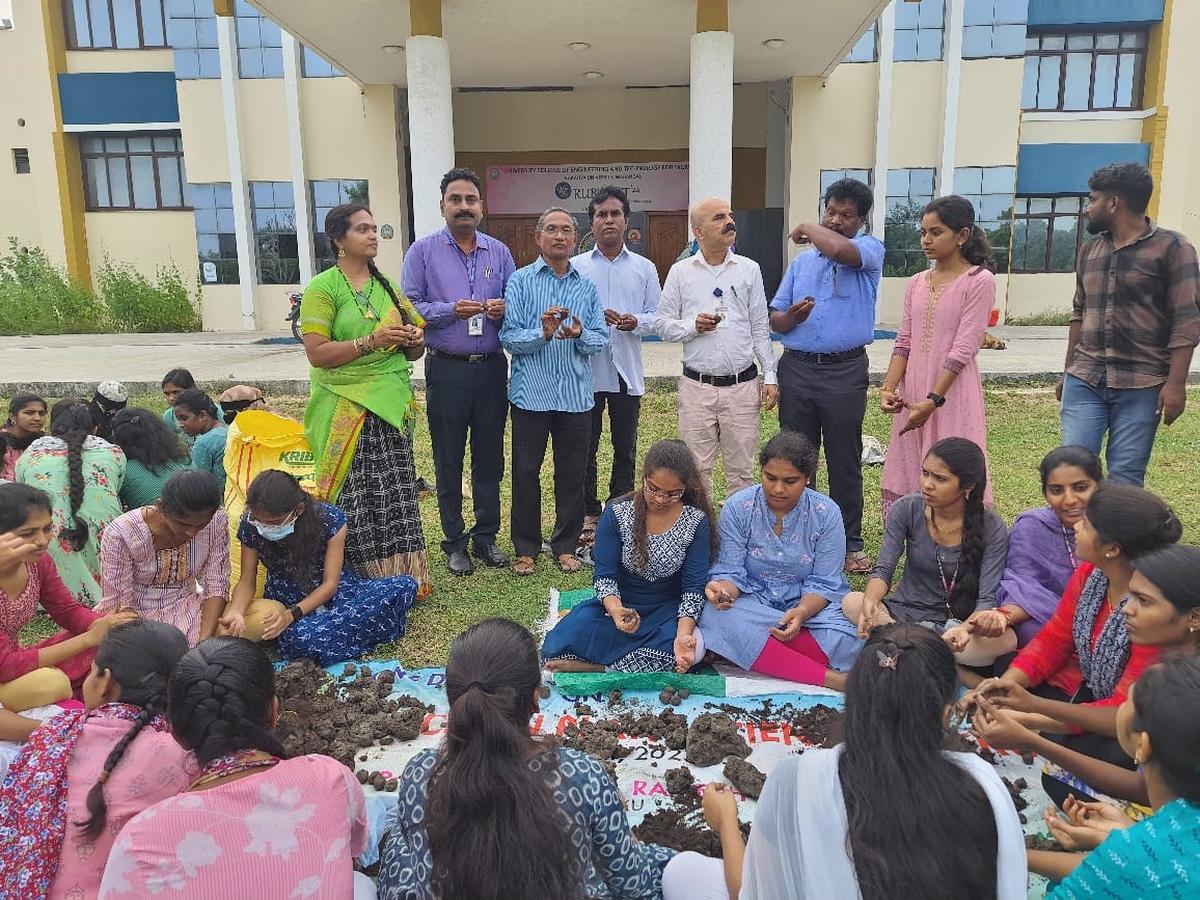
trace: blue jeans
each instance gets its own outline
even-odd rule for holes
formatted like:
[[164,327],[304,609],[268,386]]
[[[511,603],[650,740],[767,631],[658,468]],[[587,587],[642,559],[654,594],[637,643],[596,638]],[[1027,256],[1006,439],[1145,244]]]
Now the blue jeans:
[[1063,445],[1081,445],[1099,454],[1106,430],[1108,434],[1106,457],[1108,479],[1142,486],[1159,421],[1157,407],[1161,386],[1127,389],[1111,389],[1103,384],[1094,386],[1069,374],[1064,379],[1060,411]]

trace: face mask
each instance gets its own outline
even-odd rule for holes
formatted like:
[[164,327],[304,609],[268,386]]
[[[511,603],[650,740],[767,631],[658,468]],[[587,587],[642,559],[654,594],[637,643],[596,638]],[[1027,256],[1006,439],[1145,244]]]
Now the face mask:
[[263,539],[272,542],[276,542],[281,541],[293,534],[295,527],[295,518],[279,525],[269,525],[261,523],[251,518],[250,522]]

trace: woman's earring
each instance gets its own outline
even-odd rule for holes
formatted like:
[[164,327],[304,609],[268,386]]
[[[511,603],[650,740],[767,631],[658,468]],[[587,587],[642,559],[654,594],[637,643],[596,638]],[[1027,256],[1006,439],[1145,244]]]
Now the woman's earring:
[[344,258],[346,254],[344,249],[342,248],[338,248],[337,254],[338,258]]

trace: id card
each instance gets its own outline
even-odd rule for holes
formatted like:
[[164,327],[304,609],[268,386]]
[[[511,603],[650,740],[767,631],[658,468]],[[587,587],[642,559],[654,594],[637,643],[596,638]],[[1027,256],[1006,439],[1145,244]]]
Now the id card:
[[483,336],[484,314],[477,314],[468,318],[468,332],[469,336]]

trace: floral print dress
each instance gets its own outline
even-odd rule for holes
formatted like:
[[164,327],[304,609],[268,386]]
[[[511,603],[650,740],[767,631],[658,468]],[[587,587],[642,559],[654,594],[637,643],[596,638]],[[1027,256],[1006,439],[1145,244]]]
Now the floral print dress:
[[85,486],[83,501],[76,515],[88,524],[87,541],[76,551],[62,534],[61,529],[75,526],[75,519],[71,518],[67,445],[61,438],[47,436],[34,441],[22,455],[16,466],[16,480],[46,492],[51,498],[53,523],[60,532],[50,544],[49,551],[61,578],[76,600],[88,606],[94,605],[101,596],[99,584],[99,551],[101,530],[111,521],[122,514],[123,509],[119,496],[127,459],[120,448],[98,437],[87,437],[82,448],[82,472]]

